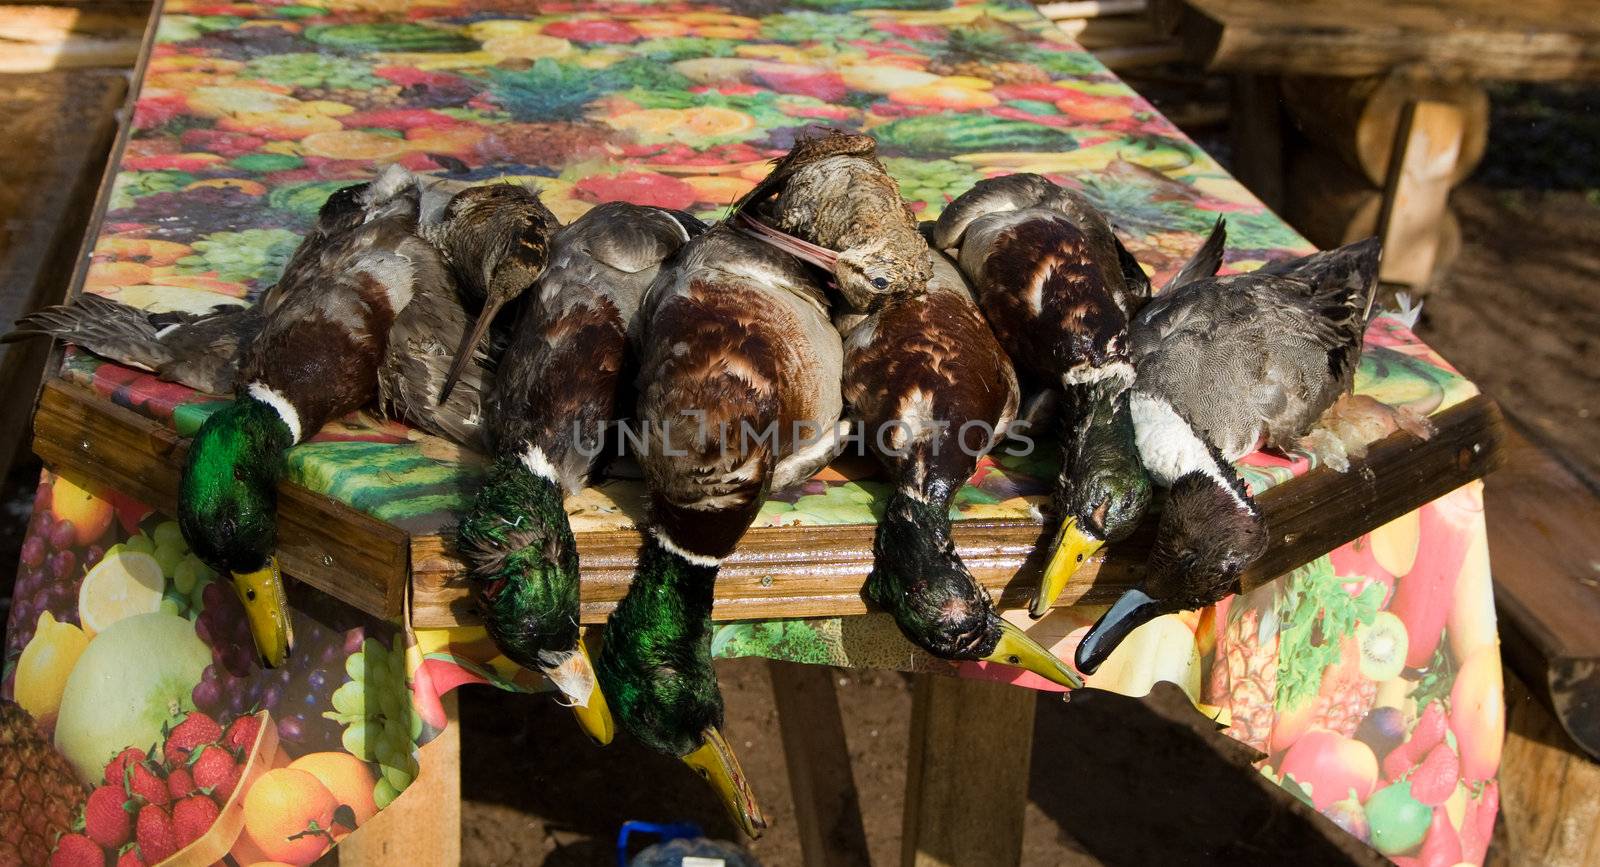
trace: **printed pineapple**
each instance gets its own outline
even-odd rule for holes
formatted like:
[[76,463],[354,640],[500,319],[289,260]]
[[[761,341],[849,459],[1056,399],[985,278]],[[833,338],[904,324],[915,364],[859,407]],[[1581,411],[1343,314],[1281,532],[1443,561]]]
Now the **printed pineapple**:
[[10,701],[0,700],[0,867],[45,865],[58,837],[68,831],[86,799],[87,791],[78,781],[70,764],[43,735],[33,718],[18,705]]

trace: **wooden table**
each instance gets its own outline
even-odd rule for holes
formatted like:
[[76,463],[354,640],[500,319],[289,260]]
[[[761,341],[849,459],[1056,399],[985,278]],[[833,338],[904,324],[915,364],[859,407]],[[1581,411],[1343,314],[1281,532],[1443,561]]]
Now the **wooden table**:
[[[1043,171],[1100,199],[1158,283],[1188,256],[1218,214],[1230,220],[1229,268],[1249,268],[1307,247],[1138,96],[1024,6],[993,4],[893,11],[841,8],[824,17],[799,8],[760,19],[716,8],[634,7],[617,19],[593,13],[534,19],[496,8],[461,17],[468,4],[416,10],[409,20],[362,1],[322,14],[254,8],[240,21],[193,15],[198,7],[167,3],[163,40],[147,50],[138,115],[116,148],[121,182],[101,190],[99,236],[76,278],[80,288],[143,305],[203,306],[260,292],[272,268],[209,255],[226,244],[292,241],[326,193],[392,159],[422,170],[457,162],[534,183],[564,220],[609,197],[688,207],[709,216],[757,179],[795,131],[812,121],[870,129],[924,218],[978,178],[1015,171]],[[506,668],[475,627],[449,541],[451,523],[481,470],[480,457],[364,413],[334,424],[292,453],[280,497],[279,553],[299,605],[374,624],[398,621],[423,664],[408,669],[414,702],[432,701],[462,681],[530,689],[538,679]],[[1255,588],[1474,480],[1496,466],[1501,435],[1499,411],[1393,318],[1374,322],[1360,383],[1374,397],[1432,413],[1440,433],[1425,443],[1401,434],[1372,443],[1368,457],[1347,475],[1258,455],[1242,463],[1274,532],[1271,550],[1244,580]],[[782,655],[801,645],[805,660],[984,676],[981,666],[953,666],[912,651],[884,617],[861,618],[875,502],[885,488],[865,459],[840,461],[803,487],[776,495],[722,572],[716,592],[719,651]],[[41,392],[34,448],[58,471],[170,513],[186,439],[215,401],[87,357],[67,354]],[[909,863],[1014,862],[1017,835],[1003,822],[962,809],[961,781],[937,746],[958,738],[981,741],[1000,765],[1027,766],[1027,743],[974,731],[1028,718],[1036,693],[973,681],[925,679],[919,684],[904,846]],[[1005,609],[1021,608],[1041,565],[1049,461],[988,458],[958,499],[956,539],[963,558]],[[583,559],[582,621],[599,624],[624,592],[638,541],[639,483],[618,479],[569,501]],[[822,863],[831,789],[826,686],[801,677],[782,691],[784,740],[811,774],[794,774],[809,862]],[[1034,634],[1069,656],[1068,637],[1138,577],[1150,529],[1083,568]],[[992,779],[997,816],[1021,816],[1016,776]],[[434,799],[450,799],[452,767],[427,762]],[[391,809],[435,810],[436,801],[409,794]],[[429,708],[447,732],[447,708]],[[998,51],[1011,66],[986,67]]]
[[[1459,229],[1447,210],[1447,192],[1478,164],[1487,136],[1488,104],[1481,85],[1487,81],[1564,81],[1600,78],[1600,19],[1582,4],[1553,0],[1506,3],[1493,0],[1309,0],[1155,0],[1150,11],[1161,32],[1179,34],[1189,57],[1210,69],[1237,73],[1236,136],[1244,179],[1319,244],[1332,245],[1377,232],[1398,255],[1385,256],[1384,280],[1423,287],[1460,246]],[[1308,142],[1286,156],[1279,119],[1285,108]]]

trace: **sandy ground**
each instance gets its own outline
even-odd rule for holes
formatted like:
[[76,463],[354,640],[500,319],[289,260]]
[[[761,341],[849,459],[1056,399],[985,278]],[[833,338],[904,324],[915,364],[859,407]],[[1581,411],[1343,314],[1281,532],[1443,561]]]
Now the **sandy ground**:
[[[1600,321],[1600,130],[1599,91],[1498,90],[1490,154],[1476,177],[1453,200],[1465,232],[1464,254],[1426,303],[1420,334],[1503,404],[1511,416],[1600,487]],[[1284,815],[1272,796],[1189,729],[1171,724],[1136,702],[1107,697],[1068,705],[1042,700],[1036,715],[1023,860],[1028,865],[1187,863],[1341,863],[1307,823]],[[624,819],[697,821],[718,837],[735,835],[706,789],[679,764],[624,741],[602,751],[579,736],[567,712],[542,696],[513,696],[470,686],[463,694],[463,854],[466,865],[594,865],[614,863],[615,832]],[[911,698],[908,679],[895,673],[838,671],[836,680],[872,862],[896,862]],[[798,864],[798,843],[765,662],[744,660],[718,664],[728,710],[727,729],[773,823],[769,833],[751,847],[767,866]],[[9,473],[0,522],[0,621],[38,468],[34,463]]]

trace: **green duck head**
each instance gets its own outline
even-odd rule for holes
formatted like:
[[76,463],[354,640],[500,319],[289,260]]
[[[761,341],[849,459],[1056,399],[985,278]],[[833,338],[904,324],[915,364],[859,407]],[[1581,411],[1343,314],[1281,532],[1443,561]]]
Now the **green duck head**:
[[1062,464],[1054,495],[1055,512],[1063,518],[1050,559],[1029,613],[1035,618],[1044,617],[1078,568],[1108,542],[1120,541],[1133,532],[1151,502],[1151,484],[1137,453],[1127,390],[1120,387],[1094,387],[1083,390],[1066,390]]
[[184,537],[196,555],[219,573],[228,574],[245,610],[257,649],[267,667],[282,666],[292,649],[293,639],[285,594],[274,549],[276,530],[276,489],[286,450],[295,443],[295,434],[271,405],[247,395],[209,416],[192,440],[179,491],[179,523]]
[[542,671],[561,690],[584,732],[601,745],[610,743],[614,733],[613,721],[603,692],[598,688],[591,659],[581,639],[578,623],[579,593],[579,557],[563,502],[563,492],[547,462],[527,461],[518,456],[502,456],[492,467],[487,481],[458,529],[458,546],[474,585],[477,605],[491,639],[508,658],[521,665]]
[[875,536],[875,565],[865,588],[871,601],[890,612],[906,638],[939,658],[994,662],[1025,669],[1065,687],[1081,687],[1082,681],[1068,666],[996,612],[986,592],[972,577],[960,559],[951,540],[948,508],[898,491],[890,499]]
[[747,778],[721,731],[724,707],[711,660],[711,606],[717,566],[692,562],[651,535],[643,549],[631,588],[608,620],[598,667],[600,684],[614,704],[622,725],[634,738],[653,750],[680,758],[713,787],[736,824],[749,836],[758,837],[766,824]]

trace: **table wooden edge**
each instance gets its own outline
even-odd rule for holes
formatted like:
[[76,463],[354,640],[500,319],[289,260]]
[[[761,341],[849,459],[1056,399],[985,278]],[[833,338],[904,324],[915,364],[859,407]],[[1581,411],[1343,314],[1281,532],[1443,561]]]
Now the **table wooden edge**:
[[[1492,400],[1479,394],[1433,416],[1438,432],[1426,442],[1401,432],[1374,443],[1346,474],[1321,468],[1267,490],[1257,497],[1273,534],[1270,550],[1243,578],[1245,590],[1264,583],[1495,469],[1505,435],[1502,415]],[[409,581],[412,626],[434,628],[477,624],[461,564],[445,535],[413,535],[319,493],[287,482],[280,486],[279,556],[287,574],[364,611],[390,619],[401,616]],[[870,610],[859,590],[872,565],[872,525],[770,527],[752,529],[720,572],[712,615],[717,621],[855,615]],[[176,507],[177,482],[188,443],[161,423],[113,404],[74,384],[54,379],[44,386],[35,423],[35,451],[52,467],[96,480],[170,514]],[[956,521],[954,536],[961,559],[1004,609],[1026,606],[1043,565],[1046,525],[1021,519]],[[640,540],[637,529],[578,533],[583,570],[580,617],[583,623],[601,623],[627,590]],[[1139,533],[1090,560],[1072,579],[1057,605],[1108,603],[1139,579],[1155,523],[1147,520]]]

